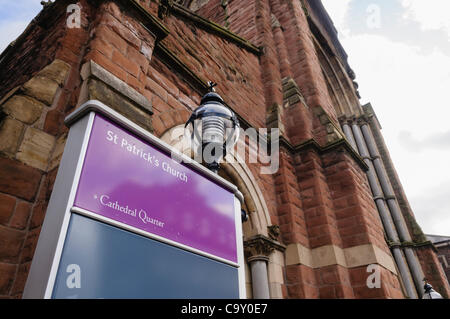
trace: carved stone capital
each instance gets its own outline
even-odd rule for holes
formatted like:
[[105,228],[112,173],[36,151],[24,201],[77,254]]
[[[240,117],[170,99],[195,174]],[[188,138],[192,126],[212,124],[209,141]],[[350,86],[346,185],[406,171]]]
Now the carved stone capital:
[[281,251],[285,251],[285,247],[279,243],[269,238],[262,235],[256,235],[248,240],[244,241],[244,252],[247,260],[255,260],[255,257],[261,256],[262,258],[263,256],[267,257],[276,249]]
[[351,126],[355,121],[355,117],[353,117],[341,116],[338,120],[341,126],[342,125],[347,125]]
[[362,126],[363,125],[368,125],[369,123],[369,119],[367,115],[364,114],[362,115],[358,118],[357,119],[356,121],[358,125]]

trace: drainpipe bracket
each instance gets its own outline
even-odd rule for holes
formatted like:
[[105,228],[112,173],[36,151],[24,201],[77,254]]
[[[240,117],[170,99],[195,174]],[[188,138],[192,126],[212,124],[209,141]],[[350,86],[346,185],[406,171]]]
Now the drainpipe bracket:
[[413,242],[409,241],[404,241],[402,242],[401,243],[401,247],[404,248],[409,248],[414,247],[417,245]]
[[396,242],[388,240],[387,243],[389,247],[389,248],[393,249],[394,248],[402,247],[402,244],[400,242]]

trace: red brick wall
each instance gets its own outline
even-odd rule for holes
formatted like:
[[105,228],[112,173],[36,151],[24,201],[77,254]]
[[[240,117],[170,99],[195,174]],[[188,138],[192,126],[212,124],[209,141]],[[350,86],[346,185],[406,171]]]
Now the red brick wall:
[[219,0],[211,0],[208,2],[196,11],[197,14],[203,17],[205,17],[214,22],[220,25],[225,25],[225,11],[221,6],[221,1]]
[[183,21],[171,16],[164,21],[171,33],[163,42],[175,55],[200,77],[206,81],[212,80],[218,84],[217,91],[232,108],[256,127],[265,127],[265,113],[264,90],[261,80],[261,72],[257,56],[241,48],[222,38],[218,37],[199,28],[195,29]]
[[[447,277],[448,282],[450,283],[450,245],[446,244],[448,245],[437,247],[437,254],[439,258],[439,260],[442,266]],[[446,265],[442,260],[443,257],[446,261]]]
[[281,0],[276,2],[272,0],[273,4],[272,8],[274,14],[283,27],[284,31],[285,40],[287,44],[292,74],[311,109],[321,106],[337,123],[336,113],[332,105],[327,91],[326,82],[324,79],[318,58],[311,35],[307,20],[300,1],[293,1]]

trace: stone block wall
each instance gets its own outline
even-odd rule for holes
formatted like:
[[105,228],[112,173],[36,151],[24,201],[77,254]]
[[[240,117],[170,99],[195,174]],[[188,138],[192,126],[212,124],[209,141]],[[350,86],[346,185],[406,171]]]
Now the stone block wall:
[[54,180],[57,172],[56,167],[62,154],[61,144],[65,141],[63,136],[57,138],[49,128],[47,118],[55,108],[55,101],[61,92],[70,69],[70,65],[60,60],[55,60],[22,85],[13,90],[0,101],[0,108],[5,115],[0,124],[0,276],[0,296],[18,297],[23,290],[35,248]]

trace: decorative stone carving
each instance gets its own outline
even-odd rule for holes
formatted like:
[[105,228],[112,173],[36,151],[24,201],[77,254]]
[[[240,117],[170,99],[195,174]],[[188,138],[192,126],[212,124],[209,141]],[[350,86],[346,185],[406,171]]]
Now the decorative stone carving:
[[175,3],[177,3],[177,1],[171,0],[161,0],[159,5],[158,12],[158,16],[160,19],[164,19],[166,17],[170,15],[170,11],[174,4]]
[[261,257],[267,257],[276,249],[281,251],[285,251],[285,247],[279,243],[273,240],[262,235],[256,235],[248,240],[244,241],[244,252],[247,259],[251,259],[251,258],[260,256]]
[[55,3],[50,0],[46,1],[41,1],[40,4],[45,8],[53,4],[53,3]]
[[269,234],[270,239],[277,241],[280,234],[280,227],[277,225],[272,225],[267,227],[268,231],[268,236]]
[[284,107],[286,108],[300,102],[307,108],[308,108],[306,101],[294,79],[287,77],[282,79],[283,96],[284,102]]

